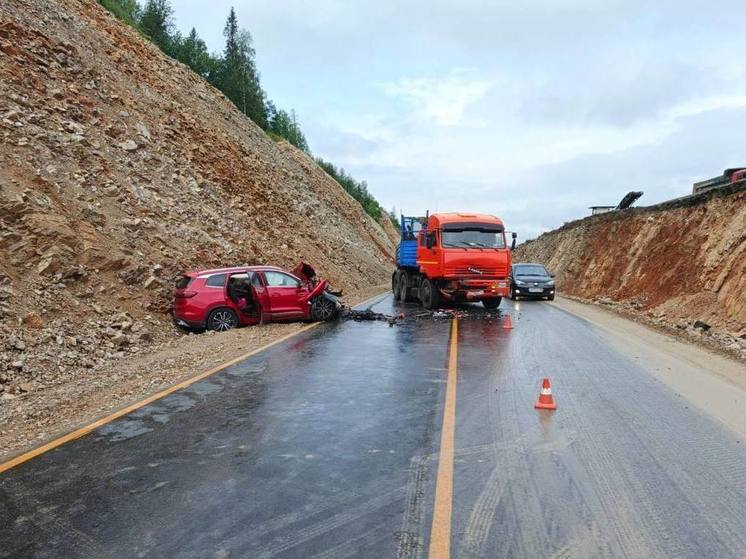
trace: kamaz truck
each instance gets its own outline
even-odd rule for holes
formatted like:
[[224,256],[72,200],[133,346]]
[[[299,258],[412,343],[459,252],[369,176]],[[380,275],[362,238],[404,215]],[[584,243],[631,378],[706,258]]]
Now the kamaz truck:
[[427,309],[438,308],[443,301],[456,302],[481,301],[486,308],[493,309],[498,307],[503,297],[509,295],[509,276],[511,265],[511,251],[515,246],[516,234],[512,233],[512,244],[508,247],[503,223],[499,218],[489,215],[465,213],[428,214],[425,218],[401,216],[400,226],[401,240],[396,252],[397,269],[392,275],[392,289],[395,300],[406,302],[419,302]]

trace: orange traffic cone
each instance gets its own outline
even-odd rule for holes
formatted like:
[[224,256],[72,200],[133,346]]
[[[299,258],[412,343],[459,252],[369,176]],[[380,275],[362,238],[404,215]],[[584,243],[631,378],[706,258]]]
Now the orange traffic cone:
[[534,406],[535,408],[540,409],[546,409],[553,410],[557,407],[552,395],[551,389],[550,382],[548,378],[543,378],[542,388],[538,399]]
[[506,315],[505,320],[504,318],[503,328],[506,329],[513,329],[512,320],[510,315]]

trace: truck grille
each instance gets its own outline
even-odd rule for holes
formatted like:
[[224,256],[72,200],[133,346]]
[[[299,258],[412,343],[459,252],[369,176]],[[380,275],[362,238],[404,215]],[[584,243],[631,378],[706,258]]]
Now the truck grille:
[[445,267],[445,274],[448,276],[469,277],[478,278],[482,277],[487,278],[492,278],[497,277],[501,278],[507,276],[507,267],[483,267],[475,266],[470,268],[461,266],[457,267]]

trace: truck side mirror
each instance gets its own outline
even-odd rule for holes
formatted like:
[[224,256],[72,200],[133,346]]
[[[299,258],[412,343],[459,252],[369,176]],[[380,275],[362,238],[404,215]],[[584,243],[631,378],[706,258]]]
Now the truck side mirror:
[[517,234],[516,232],[512,232],[511,237],[512,237],[511,250],[514,250],[516,245]]
[[434,233],[432,232],[427,232],[425,237],[426,247],[429,249],[433,248],[435,239],[434,237]]

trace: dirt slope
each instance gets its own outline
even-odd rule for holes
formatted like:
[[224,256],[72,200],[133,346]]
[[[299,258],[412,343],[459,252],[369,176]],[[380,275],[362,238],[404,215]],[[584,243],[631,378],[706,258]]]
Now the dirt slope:
[[[637,208],[575,221],[518,247],[514,260],[541,262],[557,274],[559,292],[586,299],[591,299],[646,318],[656,324],[673,328],[692,337],[709,340],[740,356],[746,356],[746,190],[743,186],[726,189],[645,208]],[[694,327],[696,321],[705,322]]]
[[392,227],[374,222],[340,186],[291,145],[274,143],[257,126],[240,114],[224,96],[181,64],[170,59],[91,0],[0,0],[0,337],[0,397],[7,399],[75,376],[82,369],[99,369],[177,336],[166,313],[173,278],[184,269],[262,262],[288,267],[304,258],[334,285],[356,295],[388,280],[393,261]]

